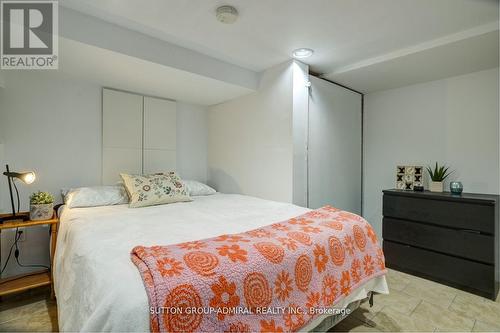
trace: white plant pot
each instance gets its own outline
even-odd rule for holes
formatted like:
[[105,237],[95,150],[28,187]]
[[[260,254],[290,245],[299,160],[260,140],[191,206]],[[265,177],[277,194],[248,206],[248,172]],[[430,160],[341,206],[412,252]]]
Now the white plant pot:
[[51,204],[31,204],[30,207],[30,219],[33,220],[47,220],[52,218],[53,216],[53,203],[49,203]]
[[439,182],[431,181],[429,190],[432,192],[443,192],[443,182]]

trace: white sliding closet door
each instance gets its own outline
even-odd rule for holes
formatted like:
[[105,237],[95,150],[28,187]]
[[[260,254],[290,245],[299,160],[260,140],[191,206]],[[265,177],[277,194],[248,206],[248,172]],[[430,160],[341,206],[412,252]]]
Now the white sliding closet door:
[[143,96],[107,89],[103,89],[103,131],[102,180],[104,185],[112,185],[120,180],[119,173],[123,172],[127,173],[138,174],[142,173],[142,140],[143,132],[142,128],[143,108]]
[[361,175],[362,137],[361,128],[362,124],[361,95],[327,81],[314,77],[310,77],[311,85],[309,103],[308,171],[308,206],[313,209],[329,204],[338,208],[360,214],[361,210]]
[[157,98],[148,97],[144,97],[144,159],[143,172],[147,174],[151,173],[171,171],[176,169],[176,102],[166,100]]

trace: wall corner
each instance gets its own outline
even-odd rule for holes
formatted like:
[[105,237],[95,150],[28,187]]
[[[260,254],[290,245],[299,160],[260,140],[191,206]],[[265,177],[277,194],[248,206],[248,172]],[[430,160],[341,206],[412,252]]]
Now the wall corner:
[[308,207],[307,188],[308,184],[307,179],[308,175],[307,166],[307,149],[308,127],[309,90],[308,86],[309,80],[309,66],[296,60],[292,60],[293,76],[293,114],[292,118],[293,146],[293,184],[292,203],[304,207]]

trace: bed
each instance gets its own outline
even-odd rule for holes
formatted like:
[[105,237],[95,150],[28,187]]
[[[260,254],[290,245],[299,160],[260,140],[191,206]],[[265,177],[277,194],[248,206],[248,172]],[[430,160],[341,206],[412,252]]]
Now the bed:
[[[60,216],[60,226],[54,264],[55,289],[58,305],[59,330],[64,331],[149,331],[150,327],[148,305],[148,299],[141,276],[130,258],[131,249],[138,245],[148,246],[173,244],[218,236],[224,234],[242,232],[285,220],[307,212],[309,209],[289,204],[270,201],[242,195],[216,194],[215,195],[194,197],[192,202],[179,203],[135,209],[131,209],[126,205],[120,205],[85,208],[62,208]],[[358,287],[334,307],[339,308],[352,307],[368,297],[369,293],[388,293],[385,276],[377,276]],[[306,331],[325,323],[327,316],[333,324],[331,316],[321,315],[300,329]]]

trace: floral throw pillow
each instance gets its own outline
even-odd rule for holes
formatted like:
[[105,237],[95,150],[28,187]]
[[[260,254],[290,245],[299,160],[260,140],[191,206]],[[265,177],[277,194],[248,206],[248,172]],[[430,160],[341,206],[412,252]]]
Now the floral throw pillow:
[[145,175],[138,175],[120,174],[121,178],[122,178],[130,198],[129,207],[132,208],[141,207],[187,201],[191,201],[187,188],[178,176],[173,172],[168,173]]

